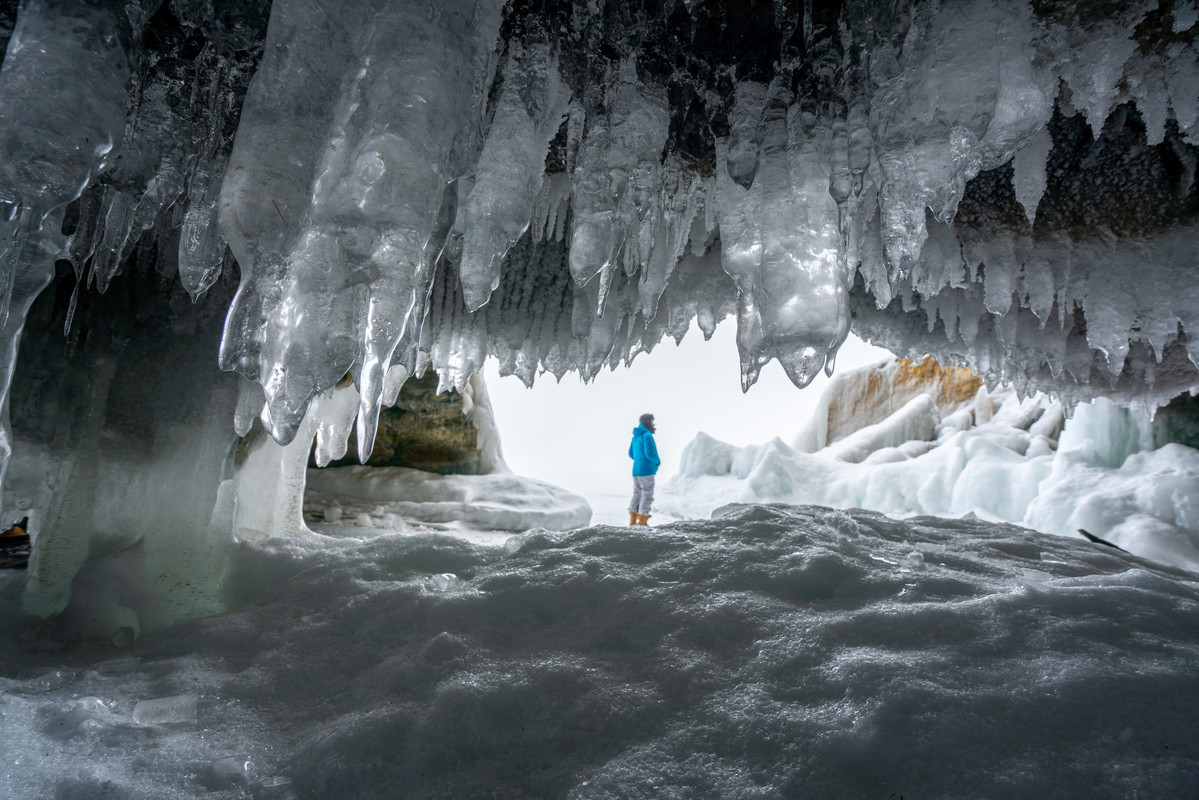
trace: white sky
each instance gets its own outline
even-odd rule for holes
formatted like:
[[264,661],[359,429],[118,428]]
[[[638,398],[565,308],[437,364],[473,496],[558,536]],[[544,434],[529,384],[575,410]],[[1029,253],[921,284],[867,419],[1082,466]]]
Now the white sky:
[[[788,442],[808,418],[828,380],[822,373],[806,390],[795,389],[776,362],[769,363],[747,395],[741,393],[734,320],[723,322],[708,343],[695,325],[678,347],[668,338],[651,353],[637,356],[630,368],[603,372],[587,386],[572,372],[557,384],[552,375],[541,376],[530,391],[514,376],[500,378],[495,361],[489,361],[484,372],[501,437],[505,460],[514,472],[561,486],[591,499],[598,494],[627,494],[631,484],[631,462],[627,454],[632,432],[642,412],[655,414],[657,448],[662,458],[660,483],[677,474],[682,449],[701,431],[733,445],[764,443],[777,435]],[[836,370],[851,370],[889,354],[852,336],[839,351]]]

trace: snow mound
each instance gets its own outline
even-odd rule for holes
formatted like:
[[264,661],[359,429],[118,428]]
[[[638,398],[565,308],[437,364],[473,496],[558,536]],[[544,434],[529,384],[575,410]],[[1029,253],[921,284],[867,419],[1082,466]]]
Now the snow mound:
[[[1105,548],[976,520],[890,519],[874,513],[785,505],[724,508],[720,517],[637,532],[604,526],[565,533],[529,532],[502,548],[477,548],[444,535],[332,540],[306,536],[244,544],[233,575],[240,611],[175,626],[113,654],[109,648],[49,649],[52,642],[0,602],[0,736],[20,744],[20,764],[5,767],[5,797],[238,798],[285,790],[295,797],[647,797],[1188,797],[1199,780],[1199,629],[1199,585],[1193,575]],[[171,713],[137,718],[143,700]],[[0,593],[11,599],[15,583],[5,577]]]
[[[1193,505],[1199,494],[1199,451],[1174,443],[1153,450],[1148,414],[1118,408],[1106,400],[1083,406],[1066,422],[1062,406],[1040,394],[1021,399],[1012,388],[989,393],[983,387],[965,404],[959,394],[948,401],[936,382],[901,406],[876,387],[897,372],[894,362],[866,368],[828,386],[815,421],[790,445],[777,438],[766,444],[737,448],[701,434],[684,450],[680,471],[659,493],[659,508],[676,517],[707,516],[726,503],[809,503],[841,508],[865,508],[896,516],[923,514],[958,516],[969,514],[1023,525],[1043,532],[1076,537],[1080,528],[1139,554],[1199,572],[1199,515]],[[835,428],[839,438],[811,453],[804,446],[829,439],[829,409],[852,408],[860,412],[855,430],[852,417],[841,416]],[[891,409],[879,422],[878,407]]]
[[509,531],[524,531],[533,528],[564,530],[588,525],[592,510],[584,498],[539,480],[502,472],[480,475],[442,475],[408,468],[350,466],[346,467],[308,470],[305,506],[337,510],[324,512],[324,521],[360,524],[366,526],[384,526],[400,517],[436,523],[460,522],[482,528]]

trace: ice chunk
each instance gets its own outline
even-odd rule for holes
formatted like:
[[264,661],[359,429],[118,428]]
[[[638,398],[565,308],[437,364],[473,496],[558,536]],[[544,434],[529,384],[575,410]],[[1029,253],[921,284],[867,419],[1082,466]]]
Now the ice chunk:
[[141,661],[140,657],[133,656],[103,660],[95,665],[96,671],[103,675],[112,676],[127,674],[137,669]]
[[292,796],[292,780],[284,776],[271,776],[263,779],[259,785],[262,796],[268,798],[283,798]]
[[194,694],[185,694],[174,696],[138,701],[132,712],[133,720],[139,724],[148,726],[153,725],[176,724],[196,721],[198,698]]
[[27,694],[41,694],[55,691],[74,681],[77,674],[72,670],[59,668],[45,673],[35,678],[30,679],[20,684],[20,691]]
[[52,737],[64,739],[88,732],[102,726],[114,717],[112,709],[98,697],[82,697],[65,711],[57,714],[46,725],[45,732]]
[[458,577],[452,573],[442,573],[431,576],[426,582],[426,585],[429,590],[435,592],[445,592],[455,587],[459,582]]
[[243,755],[232,755],[216,759],[209,767],[208,783],[211,792],[226,789],[246,784],[250,762],[249,758]]

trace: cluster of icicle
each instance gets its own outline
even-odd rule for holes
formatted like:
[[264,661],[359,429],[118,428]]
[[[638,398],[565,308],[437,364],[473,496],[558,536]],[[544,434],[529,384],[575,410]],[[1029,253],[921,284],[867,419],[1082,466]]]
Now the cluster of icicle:
[[[1053,144],[1046,127],[1063,90],[1098,136],[1113,107],[1135,101],[1156,145],[1171,124],[1188,143],[1199,133],[1199,63],[1187,36],[1199,17],[1189,0],[1178,0],[1166,15],[1175,39],[1142,49],[1133,37],[1156,0],[1109,15],[1079,11],[1039,15],[1023,0],[916,3],[892,19],[869,0],[846,2],[830,63],[837,99],[796,96],[795,63],[781,58],[773,81],[738,80],[727,97],[705,89],[715,136],[714,164],[695,164],[668,147],[674,110],[668,90],[639,69],[636,50],[608,59],[606,77],[580,94],[567,81],[557,32],[528,26],[522,38],[503,41],[501,0],[346,0],[333,7],[315,0],[275,0],[260,64],[246,95],[227,167],[211,130],[143,172],[142,190],[108,187],[62,250],[78,269],[88,259],[102,287],[144,231],[171,218],[181,225],[178,269],[188,290],[201,294],[220,272],[226,241],[241,268],[241,285],[228,315],[219,363],[262,385],[264,427],[282,444],[294,438],[313,399],[351,375],[358,395],[359,453],[369,453],[384,396],[406,377],[431,366],[460,389],[489,354],[529,382],[539,370],[594,372],[684,330],[695,314],[708,331],[735,296],[743,388],[774,358],[800,387],[832,364],[848,332],[855,270],[880,309],[899,296],[954,324],[953,337],[973,335],[968,311],[937,298],[978,278],[977,263],[954,266],[930,236],[928,212],[947,229],[970,179],[1012,161],[1016,194],[1032,221],[1047,183],[1046,161]],[[28,240],[108,163],[156,130],[151,96],[130,105],[125,88],[137,22],[117,0],[65,10],[50,0],[25,2],[0,77],[0,198],[11,208],[3,301],[15,309],[48,280],[46,257]],[[1089,342],[1119,371],[1133,328],[1168,343],[1199,309],[1181,298],[1144,320],[1149,293],[1128,306],[1117,287],[1097,285],[1085,303]],[[998,245],[986,257],[984,312],[1002,318],[1022,284],[1043,329],[1055,303],[1064,322],[1072,300],[1049,267]],[[571,26],[592,26],[604,3],[574,3]],[[16,334],[7,329],[9,372]]]

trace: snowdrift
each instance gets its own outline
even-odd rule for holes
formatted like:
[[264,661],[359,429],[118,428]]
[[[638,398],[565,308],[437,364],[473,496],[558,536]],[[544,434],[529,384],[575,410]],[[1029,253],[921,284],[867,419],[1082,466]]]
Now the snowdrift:
[[992,797],[1184,797],[1199,784],[1199,586],[1194,575],[1103,547],[976,520],[890,519],[872,512],[754,505],[725,509],[717,519],[676,523],[640,533],[604,526],[558,534],[536,531],[512,538],[505,547],[479,548],[447,536],[299,537],[244,544],[236,565],[237,612],[181,624],[120,650],[94,646],[66,648],[13,611],[16,585],[0,578],[0,736],[13,745],[1,779],[5,798],[309,798],[554,797],[565,798]]
[[534,528],[564,530],[585,526],[590,522],[591,509],[585,499],[559,487],[534,479],[503,472],[480,475],[443,475],[407,468],[351,466],[308,470],[305,507],[311,510],[312,519],[332,523],[353,524],[364,527],[382,527],[402,525],[405,518],[435,523],[459,522],[483,529],[507,531],[524,531]]

